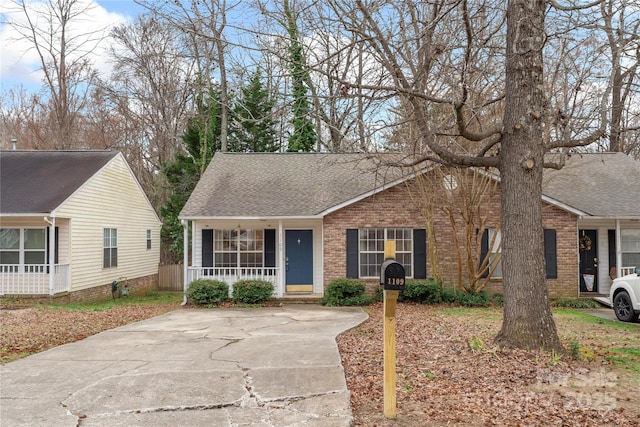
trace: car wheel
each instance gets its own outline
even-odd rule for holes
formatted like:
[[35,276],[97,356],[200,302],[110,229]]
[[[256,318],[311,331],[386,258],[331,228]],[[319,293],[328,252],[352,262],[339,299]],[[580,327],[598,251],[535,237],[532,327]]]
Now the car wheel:
[[616,316],[620,321],[627,322],[632,322],[636,316],[633,310],[631,299],[628,293],[624,291],[617,293],[614,299],[613,305]]

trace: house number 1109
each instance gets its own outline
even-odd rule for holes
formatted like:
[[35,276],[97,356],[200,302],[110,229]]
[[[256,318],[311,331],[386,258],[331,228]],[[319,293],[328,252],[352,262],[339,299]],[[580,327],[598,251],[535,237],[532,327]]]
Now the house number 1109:
[[405,284],[405,279],[403,278],[386,277],[386,283],[387,285],[398,286],[404,286]]

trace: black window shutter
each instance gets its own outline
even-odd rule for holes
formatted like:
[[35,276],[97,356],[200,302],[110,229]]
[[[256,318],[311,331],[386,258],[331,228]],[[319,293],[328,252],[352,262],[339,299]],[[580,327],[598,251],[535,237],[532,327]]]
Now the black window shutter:
[[[59,227],[56,226],[54,230],[54,265],[58,264],[59,262],[58,250],[59,246]],[[49,250],[51,242],[50,241],[50,237],[49,233],[50,227],[46,229],[46,251],[45,256],[47,265],[50,261]]]
[[276,267],[276,229],[264,229],[264,267]]
[[427,274],[426,267],[426,229],[413,229],[413,245],[414,250],[413,269],[413,277],[416,279],[425,279]]
[[[481,240],[480,263],[479,268],[481,268],[484,260],[489,254],[489,229],[484,229]],[[487,268],[480,277],[484,278],[488,277],[489,271]]]
[[202,229],[202,249],[201,251],[202,255],[202,267],[213,267],[213,230],[209,229]]
[[608,230],[608,251],[609,267],[611,272],[611,268],[616,267],[617,263],[616,256],[616,230]]
[[358,248],[359,244],[358,239],[358,229],[347,229],[346,232],[346,276],[349,278],[359,278],[358,264],[359,266],[358,257]]
[[545,252],[546,274],[546,278],[554,279],[557,278],[557,256],[556,233],[556,229],[544,229],[544,248]]

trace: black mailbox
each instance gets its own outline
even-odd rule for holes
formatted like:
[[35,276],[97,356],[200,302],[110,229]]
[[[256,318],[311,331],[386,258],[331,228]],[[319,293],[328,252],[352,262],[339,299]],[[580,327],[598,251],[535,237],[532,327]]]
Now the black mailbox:
[[381,267],[381,274],[380,283],[385,290],[404,290],[405,286],[405,270],[403,265],[391,259],[384,261]]

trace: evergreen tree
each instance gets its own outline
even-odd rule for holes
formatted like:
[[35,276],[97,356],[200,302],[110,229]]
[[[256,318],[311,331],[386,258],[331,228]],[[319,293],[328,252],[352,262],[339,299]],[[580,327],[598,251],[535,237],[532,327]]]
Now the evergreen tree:
[[185,153],[178,153],[173,161],[163,163],[162,170],[171,194],[166,203],[159,211],[163,220],[161,235],[163,243],[168,246],[168,251],[172,259],[164,261],[179,262],[183,260],[183,228],[178,217],[181,211],[200,178],[216,151],[220,149],[220,132],[221,128],[220,105],[220,96],[212,90],[207,101],[199,103],[202,114],[191,119],[182,139]]
[[285,0],[283,5],[285,14],[287,21],[287,31],[289,35],[290,41],[289,49],[292,80],[293,99],[292,112],[293,116],[290,122],[293,126],[293,134],[289,137],[287,151],[292,152],[296,152],[301,151],[308,152],[312,150],[316,142],[316,134],[313,124],[309,118],[309,103],[307,97],[307,87],[306,83],[309,77],[305,65],[304,54],[302,45],[299,39],[299,32],[295,16],[289,7],[288,0]]
[[275,136],[275,122],[272,116],[272,111],[275,104],[274,100],[270,99],[269,95],[261,80],[261,72],[259,67],[251,78],[248,85],[241,88],[241,97],[235,104],[233,111],[233,116],[235,127],[230,133],[230,151],[251,152],[273,152],[278,150],[279,146]]

